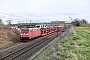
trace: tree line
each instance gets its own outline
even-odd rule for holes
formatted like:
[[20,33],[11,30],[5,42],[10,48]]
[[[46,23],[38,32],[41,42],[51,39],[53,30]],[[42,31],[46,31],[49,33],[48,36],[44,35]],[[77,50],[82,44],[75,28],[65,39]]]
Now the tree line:
[[80,26],[80,24],[89,24],[87,20],[86,19],[82,19],[80,20],[79,18],[75,18],[77,19],[74,19],[71,23],[76,26]]

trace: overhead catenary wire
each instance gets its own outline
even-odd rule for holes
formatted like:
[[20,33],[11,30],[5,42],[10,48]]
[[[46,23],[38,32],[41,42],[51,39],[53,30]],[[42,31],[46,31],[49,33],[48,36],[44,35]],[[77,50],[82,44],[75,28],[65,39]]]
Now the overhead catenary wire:
[[[14,21],[17,20],[17,22],[22,20],[25,19],[24,21],[28,22],[27,21],[27,19],[21,16],[18,16],[11,14],[3,12],[0,12],[0,14],[4,15],[8,15],[6,17],[4,16],[1,17],[0,15],[0,19],[4,20],[5,21],[10,20]],[[18,17],[18,18],[17,19],[17,17]],[[28,20],[29,20],[29,19],[28,18]]]

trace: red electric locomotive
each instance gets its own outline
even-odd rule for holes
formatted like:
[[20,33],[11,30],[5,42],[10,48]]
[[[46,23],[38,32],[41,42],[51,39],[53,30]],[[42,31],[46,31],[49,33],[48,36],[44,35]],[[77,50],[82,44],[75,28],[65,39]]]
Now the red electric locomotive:
[[21,28],[20,35],[20,39],[21,41],[25,41],[26,39],[26,41],[30,39],[41,35],[41,30],[37,28]]

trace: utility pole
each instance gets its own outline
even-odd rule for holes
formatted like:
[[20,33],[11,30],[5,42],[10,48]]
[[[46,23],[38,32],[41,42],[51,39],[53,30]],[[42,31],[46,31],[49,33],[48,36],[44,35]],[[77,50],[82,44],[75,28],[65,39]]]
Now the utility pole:
[[13,20],[9,20],[5,21],[7,22],[10,27],[11,25],[11,21]]
[[56,21],[57,23],[57,38],[58,36],[58,20]]
[[31,26],[31,19],[30,21],[30,28]]
[[[73,21],[72,17],[69,16],[70,20]],[[74,28],[74,25],[71,21],[71,24]]]
[[42,24],[44,25],[44,19]]
[[39,19],[38,22],[39,24]]

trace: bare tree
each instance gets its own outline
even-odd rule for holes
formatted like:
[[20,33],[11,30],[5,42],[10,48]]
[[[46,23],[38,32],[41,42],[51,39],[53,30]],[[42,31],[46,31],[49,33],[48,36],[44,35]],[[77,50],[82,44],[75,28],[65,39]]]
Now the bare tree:
[[88,21],[85,19],[81,19],[81,23],[84,24],[88,24]]
[[0,19],[0,24],[2,24],[2,19]]
[[13,20],[9,20],[5,21],[7,22],[10,27],[11,25],[11,21]]
[[75,19],[71,22],[76,26],[80,26],[80,19],[78,18]]

